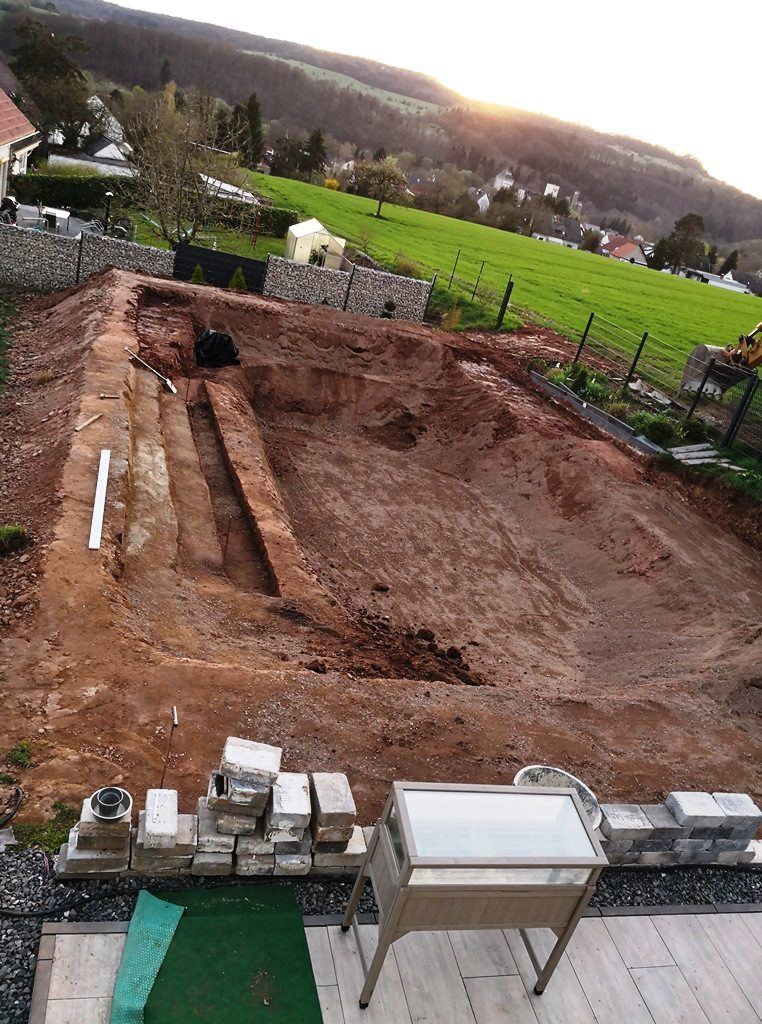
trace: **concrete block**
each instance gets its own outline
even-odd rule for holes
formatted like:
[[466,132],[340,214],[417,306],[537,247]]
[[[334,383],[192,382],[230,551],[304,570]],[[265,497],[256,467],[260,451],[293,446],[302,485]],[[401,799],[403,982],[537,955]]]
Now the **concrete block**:
[[218,833],[222,835],[235,836],[247,836],[256,834],[258,818],[221,812],[217,814],[216,828]]
[[[312,806],[316,824],[320,828],[328,826],[346,827],[355,825],[356,808],[347,777],[342,773],[319,773],[312,774],[311,783]],[[331,841],[332,837],[325,836],[324,841]],[[343,838],[336,836],[336,840]]]
[[653,832],[653,826],[639,805],[611,804],[601,804],[602,815],[601,830],[606,837],[612,840],[641,840],[650,838]]
[[352,837],[344,852],[316,852],[313,857],[313,863],[315,867],[360,867],[364,861],[367,850],[361,827],[355,826]]
[[311,831],[313,842],[317,843],[336,842],[347,842],[351,839],[354,826],[320,826],[313,820]]
[[672,850],[658,851],[645,851],[640,854],[637,863],[644,865],[674,865],[680,862],[680,854]]
[[300,841],[294,841],[282,842],[275,844],[274,849],[275,854],[290,855],[298,855],[305,856],[311,854],[311,844],[309,835]]
[[264,833],[264,818],[258,818],[255,832],[249,835],[242,835],[237,838],[236,853],[242,856],[265,856],[274,854],[275,849],[274,844],[266,839]]
[[679,824],[667,807],[663,803],[654,805],[641,805],[641,809],[653,826],[652,839],[668,839],[689,838],[690,829]]
[[742,855],[743,851],[735,850],[737,851],[722,851],[714,852],[713,862],[722,865],[734,865],[738,864]]
[[728,824],[735,826],[746,826],[757,829],[762,825],[762,812],[749,795],[742,793],[730,793],[716,792],[711,795],[728,819]]
[[272,785],[280,769],[282,749],[267,744],[235,737],[228,737],[225,743],[219,771],[230,778],[268,786]]
[[349,844],[350,840],[343,842],[326,842],[322,843],[312,842],[312,853],[340,853],[345,852]]
[[664,802],[680,825],[689,826],[693,828],[704,827],[720,827],[726,824],[726,815],[710,794],[705,792],[677,791],[669,794]]
[[611,865],[622,865],[638,863],[641,853],[630,851],[624,852],[614,852],[610,854],[607,851],[606,855],[608,860]]
[[275,858],[274,854],[260,854],[262,855],[244,856],[235,855],[235,873],[239,875],[253,876],[264,875],[272,875],[274,870],[275,862]]
[[197,853],[193,858],[191,869],[192,874],[198,876],[225,876],[232,873],[233,861],[233,855],[221,853]]
[[600,843],[607,854],[612,853],[623,853],[632,850],[634,844],[634,840],[611,840],[605,839]]
[[136,846],[140,852],[146,851],[157,857],[161,856],[178,857],[192,856],[197,851],[198,835],[198,817],[193,814],[178,814],[177,819],[177,841],[173,847],[148,847],[145,842],[146,832],[146,811],[140,811],[138,817],[138,823],[136,839]]
[[294,831],[299,830],[302,836],[309,823],[311,815],[311,804],[308,775],[300,773],[280,772],[273,783],[270,800],[265,815],[267,828]]
[[679,864],[697,865],[714,863],[715,856],[712,852],[705,850],[706,851],[686,852],[679,853]]
[[631,850],[643,853],[648,852],[664,852],[672,849],[673,839],[661,839],[636,840],[632,842]]
[[129,864],[130,844],[129,835],[125,838],[121,849],[104,851],[100,850],[78,849],[77,844],[78,835],[76,826],[70,830],[68,842],[62,845],[59,852],[59,860],[56,870],[57,877],[96,876],[111,876],[127,870]]
[[197,803],[198,835],[197,852],[214,853],[233,853],[235,847],[236,839],[234,835],[223,835],[217,832],[217,815],[207,807],[207,797],[200,797]]
[[263,814],[269,794],[269,789],[265,789],[259,794],[259,798],[247,804],[230,800],[228,790],[229,780],[221,773],[212,771],[210,778],[206,799],[208,809],[217,812],[228,813],[253,817],[257,817]]
[[111,851],[124,849],[124,836],[120,835],[83,835],[80,830],[77,840],[77,848],[80,850],[98,850]]
[[146,849],[153,849],[166,848],[176,845],[178,825],[178,811],[177,792],[169,789],[148,789],[146,797],[145,822],[145,833],[143,843]]
[[339,867],[315,867],[314,864],[309,872],[310,877],[331,877],[356,876],[359,869],[353,866]]
[[756,827],[746,826],[737,826],[732,829],[731,830],[729,838],[734,839],[739,839],[746,838],[747,842],[754,839],[758,830]]
[[290,842],[300,842],[304,837],[304,829],[300,828],[284,829],[268,827],[265,824],[264,835],[265,840],[274,844]]
[[714,852],[743,852],[748,846],[748,840],[719,839],[711,842],[709,849]]
[[746,854],[752,854],[751,858],[745,858],[745,863],[762,864],[762,840],[752,840],[746,850]]
[[123,837],[129,835],[131,826],[131,812],[117,819],[106,822],[100,820],[94,815],[90,806],[90,801],[87,797],[82,804],[79,825],[79,837],[104,836],[116,836]]
[[136,841],[133,845],[130,861],[130,869],[136,873],[148,876],[170,876],[181,872],[190,873],[193,857],[189,856],[177,857],[157,857],[137,849]]
[[696,839],[688,838],[690,839],[683,839],[675,840],[673,844],[673,848],[676,852],[681,853],[699,852],[708,850],[711,844],[710,840]]
[[690,829],[690,833],[689,838],[698,839],[708,839],[711,841],[717,839],[725,839],[730,838],[733,828],[729,826],[725,827],[697,827]]
[[251,783],[233,779],[226,779],[226,795],[232,807],[244,806],[249,807],[258,815],[263,813],[267,805],[272,788],[268,785]]
[[310,854],[303,855],[299,854],[279,854],[276,849],[273,875],[280,876],[292,875],[299,876],[309,874],[312,866],[312,859]]

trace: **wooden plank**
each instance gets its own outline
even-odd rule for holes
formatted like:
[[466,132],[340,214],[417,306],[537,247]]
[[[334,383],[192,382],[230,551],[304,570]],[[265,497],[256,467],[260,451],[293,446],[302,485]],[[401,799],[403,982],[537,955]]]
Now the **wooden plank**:
[[538,1024],[538,1020],[534,1012],[520,977],[514,976],[470,978],[464,982],[477,1024]]
[[52,968],[52,960],[44,960],[38,962],[36,967],[28,1024],[45,1024],[46,1011]]
[[604,919],[606,927],[626,966],[631,969],[670,966],[674,966],[674,962],[658,932],[649,917],[630,917],[622,918],[612,917]]
[[[333,957],[345,1024],[412,1024],[396,961],[392,951],[388,952],[377,984],[367,1009],[361,1010],[359,1006],[359,997],[364,981],[362,967],[352,931],[344,933],[338,927],[327,929]],[[369,961],[377,945],[378,928],[374,925],[361,925],[359,930],[366,957]]]
[[[653,1024],[652,1019],[611,937],[606,929],[603,918],[593,919],[581,920],[567,949],[567,953],[587,999],[599,1024]],[[554,983],[552,978],[549,987]]]
[[700,923],[701,917],[693,915],[679,917],[667,916],[654,916],[652,920],[693,993],[711,1024],[759,1024],[759,1019]]
[[110,1024],[111,1016],[112,999],[103,997],[93,998],[57,999],[49,1002],[45,1019],[45,1024]]
[[511,954],[505,937],[502,931],[488,930],[459,930],[448,932],[461,976],[465,978],[517,975],[518,969]]
[[101,450],[94,502],[88,546],[92,551],[100,548],[105,507],[105,503],[110,459],[110,450]]
[[126,938],[124,934],[105,934],[57,935],[52,967],[48,999],[76,999],[111,998]]
[[708,1019],[696,1000],[679,968],[675,966],[634,969],[630,972],[656,1024],[709,1024]]
[[453,950],[446,932],[417,932],[406,936],[394,943],[393,948],[405,994],[413,1021],[442,1022],[449,1024],[475,1024],[474,1017]]
[[74,428],[76,433],[86,428],[89,425],[101,418],[102,413],[98,413],[91,416],[80,424]]
[[327,928],[314,927],[305,929],[305,936],[307,941],[315,982],[318,987],[325,986],[337,986],[337,981]]
[[741,915],[727,914],[717,914],[705,920],[698,918],[701,925],[744,993],[757,1015],[762,1018],[762,947],[742,919]]
[[318,986],[317,988],[321,1011],[323,1024],[345,1024],[340,995],[338,987],[334,986]]
[[[596,1024],[595,1018],[577,977],[566,954],[562,956],[544,993],[538,997],[533,991],[536,980],[536,975],[527,951],[518,931],[513,930],[504,932],[539,1024]],[[530,936],[539,957],[546,960],[555,942],[555,935],[548,929],[533,929]]]

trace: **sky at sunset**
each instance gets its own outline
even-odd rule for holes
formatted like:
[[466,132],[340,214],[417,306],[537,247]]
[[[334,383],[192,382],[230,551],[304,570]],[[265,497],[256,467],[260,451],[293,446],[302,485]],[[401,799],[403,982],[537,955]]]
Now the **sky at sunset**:
[[221,25],[422,71],[466,96],[550,115],[603,130],[626,134],[698,158],[709,173],[762,199],[762,125],[756,113],[762,76],[762,0],[739,0],[725,5],[705,0],[639,0],[597,0],[521,2],[484,0],[478,5],[387,0],[383,3],[326,3],[300,0],[266,5],[237,0],[182,0],[121,0],[122,5]]

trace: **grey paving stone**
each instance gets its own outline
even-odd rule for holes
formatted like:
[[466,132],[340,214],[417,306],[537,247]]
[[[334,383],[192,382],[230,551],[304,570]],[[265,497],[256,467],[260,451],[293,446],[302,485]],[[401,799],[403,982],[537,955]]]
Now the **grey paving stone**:
[[640,840],[650,838],[653,832],[653,826],[639,805],[631,804],[601,804],[602,817],[601,830],[606,837],[612,840]]
[[342,773],[321,773],[312,774],[311,781],[312,806],[316,824],[320,828],[328,826],[354,826],[356,817],[356,808],[347,777]]
[[198,841],[198,817],[194,814],[177,814],[177,841],[172,847],[148,847],[145,842],[146,830],[146,811],[140,811],[138,817],[138,824],[136,838],[136,847],[139,853],[148,852],[156,856],[182,857],[191,856],[196,852]]
[[178,810],[177,791],[168,789],[149,789],[146,796],[144,845],[146,849],[155,849],[175,846],[177,841],[178,819]]
[[79,825],[80,837],[113,836],[123,837],[130,834],[131,822],[131,813],[124,815],[120,818],[113,821],[102,821],[93,814],[90,804],[90,799],[86,798],[82,804]]
[[641,805],[641,809],[654,827],[653,838],[668,839],[688,838],[691,829],[679,825],[677,821],[667,807],[663,803],[654,805]]
[[712,794],[715,801],[729,819],[729,823],[735,826],[746,826],[759,828],[762,824],[762,812],[749,795],[744,793],[734,793],[716,792]]
[[208,810],[251,817],[257,817],[263,815],[269,796],[269,789],[262,789],[257,798],[249,803],[234,802],[229,799],[228,788],[229,780],[219,772],[213,771],[210,776],[206,799]]
[[196,853],[193,859],[191,870],[192,875],[205,876],[225,876],[232,873],[233,863],[233,854],[211,853]]
[[212,853],[233,853],[237,838],[233,835],[224,835],[217,832],[217,815],[207,807],[207,797],[200,797],[197,804],[198,830],[198,838],[197,851]]
[[671,850],[659,851],[645,851],[641,853],[638,862],[639,864],[648,865],[674,865],[678,864],[681,855],[675,851]]
[[684,853],[705,851],[708,850],[711,844],[710,840],[696,839],[683,839],[675,840],[673,844],[673,849],[677,852]]
[[236,855],[235,860],[235,873],[240,875],[249,876],[273,875],[275,863],[275,858],[274,854],[261,854],[259,855],[250,855],[242,856]]
[[258,855],[263,856],[272,855],[274,852],[274,844],[264,838],[264,820],[261,818],[257,820],[257,826],[253,834],[247,835],[241,835],[237,840],[236,852],[243,856],[251,856]]
[[302,834],[309,824],[311,815],[311,801],[308,775],[301,773],[280,772],[273,783],[270,799],[266,812],[266,824],[270,829],[292,830],[300,830]]
[[708,792],[676,791],[670,793],[666,798],[665,803],[680,825],[695,827],[721,827],[726,824],[726,815]]
[[349,842],[346,849],[342,852],[316,852],[313,856],[313,863],[315,867],[360,867],[364,861],[367,850],[361,827],[355,826],[352,837]]
[[220,772],[230,778],[270,786],[274,781],[280,769],[282,749],[268,744],[236,737],[227,737],[220,764]]

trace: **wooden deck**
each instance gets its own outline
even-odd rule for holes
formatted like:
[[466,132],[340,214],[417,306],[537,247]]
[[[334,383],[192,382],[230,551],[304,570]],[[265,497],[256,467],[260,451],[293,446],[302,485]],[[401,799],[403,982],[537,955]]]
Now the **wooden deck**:
[[[408,936],[392,946],[368,1010],[361,1010],[357,1002],[363,978],[352,932],[342,933],[338,926],[305,929],[325,1024],[760,1024],[762,1020],[762,913],[665,914],[656,916],[590,917],[582,920],[544,995],[533,995],[534,975],[520,936],[514,931],[423,933]],[[127,928],[127,924],[46,925],[40,948],[30,1024],[109,1024],[112,992]],[[374,946],[376,925],[360,925],[363,943],[369,951]],[[535,943],[542,948],[550,945],[550,933],[533,932]]]

